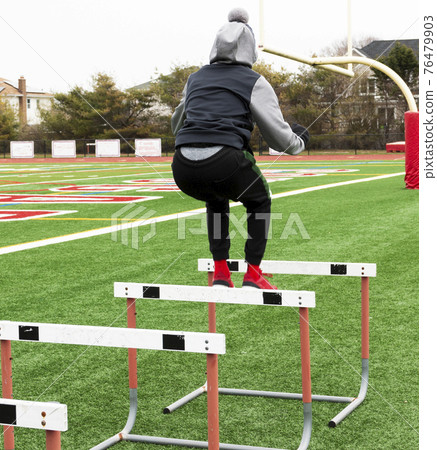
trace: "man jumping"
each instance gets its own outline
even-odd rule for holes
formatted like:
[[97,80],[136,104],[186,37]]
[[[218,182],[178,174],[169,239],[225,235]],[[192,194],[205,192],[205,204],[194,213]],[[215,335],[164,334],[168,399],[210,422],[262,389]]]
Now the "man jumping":
[[184,89],[182,99],[172,117],[172,130],[176,134],[175,153],[172,165],[174,179],[181,191],[194,198],[206,202],[208,238],[215,265],[213,286],[234,287],[226,261],[229,257],[230,242],[229,233],[229,200],[242,202],[247,211],[247,226],[248,236],[245,246],[245,259],[249,265],[243,281],[243,286],[261,289],[276,289],[264,277],[259,267],[265,251],[270,221],[271,200],[269,187],[257,165],[249,144],[255,121],[270,148],[296,156],[302,151],[309,139],[309,133],[303,126],[296,124],[290,125],[284,121],[275,92],[265,78],[251,69],[257,58],[256,44],[254,34],[248,23],[248,13],[241,9],[234,9],[229,13],[228,22],[219,30],[210,54],[210,63],[191,75]]

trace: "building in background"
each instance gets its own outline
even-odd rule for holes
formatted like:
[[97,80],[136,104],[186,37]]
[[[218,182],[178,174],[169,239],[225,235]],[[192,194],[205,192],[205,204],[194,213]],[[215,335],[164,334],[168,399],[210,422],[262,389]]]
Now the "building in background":
[[40,118],[39,111],[42,109],[47,109],[51,108],[52,102],[54,95],[43,91],[26,86],[26,80],[24,77],[20,77],[17,84],[5,79],[0,78],[0,96],[8,102],[13,107],[22,126],[27,125],[35,125],[40,123]]
[[[360,95],[365,96],[372,96],[375,100],[377,110],[378,126],[383,128],[394,121],[403,121],[405,107],[400,90],[398,98],[393,97],[388,100],[378,88],[376,78],[372,69],[367,66],[364,66],[357,72],[365,75],[361,77],[360,84]],[[368,58],[378,60],[389,55],[391,51],[397,43],[406,47],[412,50],[416,58],[418,64],[419,58],[419,39],[408,39],[406,40],[375,40],[360,49],[354,48],[353,53],[354,55]],[[409,86],[417,105],[419,101],[419,88],[418,83]]]

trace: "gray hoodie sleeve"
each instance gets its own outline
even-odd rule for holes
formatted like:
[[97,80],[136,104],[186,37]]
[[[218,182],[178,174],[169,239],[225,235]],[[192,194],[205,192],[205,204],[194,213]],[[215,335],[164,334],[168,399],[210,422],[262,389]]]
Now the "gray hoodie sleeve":
[[272,87],[263,76],[260,76],[252,91],[250,109],[254,120],[258,126],[263,137],[271,148],[277,151],[284,152],[293,155],[297,155],[305,149],[305,145],[302,139],[293,132],[289,124],[284,120],[277,97]]
[[185,112],[185,100],[187,87],[186,84],[183,90],[182,97],[182,98],[179,104],[176,108],[172,116],[171,121],[171,128],[174,135],[178,134],[177,133],[183,125],[184,121],[186,117]]

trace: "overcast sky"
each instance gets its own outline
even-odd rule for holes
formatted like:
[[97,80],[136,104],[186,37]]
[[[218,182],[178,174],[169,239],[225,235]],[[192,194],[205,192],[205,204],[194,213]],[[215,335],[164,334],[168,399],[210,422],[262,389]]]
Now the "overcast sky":
[[[206,64],[216,32],[226,21],[229,10],[237,6],[244,7],[250,14],[249,22],[258,38],[259,24],[258,0],[152,0],[21,0],[3,2],[0,11],[0,38],[1,52],[0,77],[16,82],[20,76],[24,76],[29,86],[54,92],[67,91],[76,85],[88,88],[92,75],[102,71],[111,75],[122,89],[148,81],[157,73],[169,73],[172,64]],[[347,0],[264,0],[265,22],[265,45],[309,56],[347,36]],[[420,37],[422,23],[419,17],[419,4],[410,0],[352,0],[352,34],[355,41],[370,35],[379,39],[410,39]],[[264,61],[297,71],[298,65],[276,56],[261,54]]]

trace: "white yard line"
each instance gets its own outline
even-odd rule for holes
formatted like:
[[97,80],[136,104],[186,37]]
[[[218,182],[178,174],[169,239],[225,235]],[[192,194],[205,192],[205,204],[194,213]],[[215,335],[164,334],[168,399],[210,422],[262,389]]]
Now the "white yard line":
[[[0,255],[41,247],[49,245],[62,243],[90,237],[98,236],[111,233],[115,233],[126,229],[135,228],[146,225],[180,219],[200,214],[205,212],[206,208],[199,208],[194,210],[171,214],[149,219],[143,221],[139,220],[131,223],[119,224],[112,226],[60,236],[19,244],[4,247],[0,249]],[[404,172],[373,177],[334,183],[289,191],[272,195],[272,199],[282,198],[286,197],[310,192],[353,184],[374,181],[404,175]],[[240,206],[242,203],[231,203],[230,207]]]
[[328,184],[324,185],[300,189],[298,190],[275,194],[271,198],[280,198],[298,194],[320,190],[347,185],[359,183],[364,182],[377,180],[394,177],[395,176],[405,175],[405,172],[401,172],[399,173],[389,174],[367,178],[360,179]]

